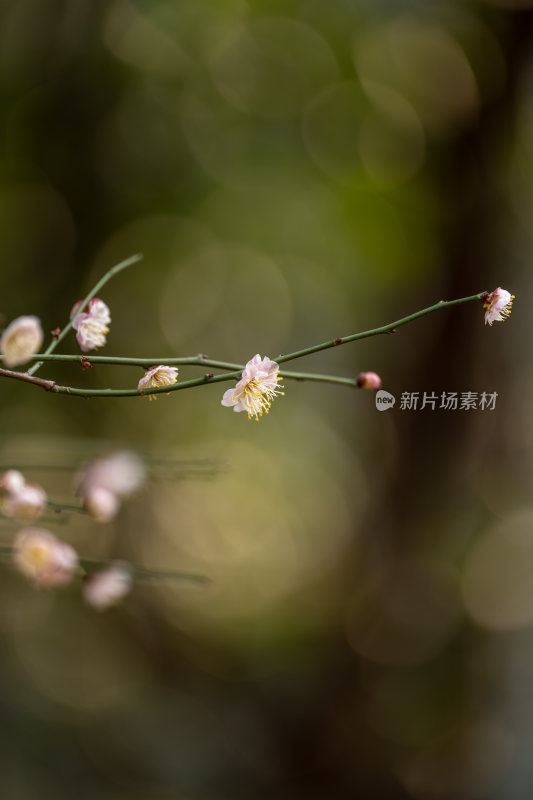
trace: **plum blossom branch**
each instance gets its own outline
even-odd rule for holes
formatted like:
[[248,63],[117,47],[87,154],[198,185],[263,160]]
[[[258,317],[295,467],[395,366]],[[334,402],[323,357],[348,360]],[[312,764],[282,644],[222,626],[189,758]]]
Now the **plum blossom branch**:
[[[207,375],[202,378],[169,386],[162,387],[158,390],[167,393],[178,388],[186,388],[193,385],[200,385],[210,381],[221,380],[232,380],[242,372],[244,366],[242,365],[205,359],[201,356],[186,358],[176,358],[158,359],[166,364],[202,365],[213,368],[231,370],[230,374],[214,376]],[[81,394],[85,396],[97,396],[122,393],[118,396],[144,396],[154,393],[154,389],[145,389],[141,391],[137,389],[125,390],[93,390],[97,394],[92,394],[90,390],[78,390],[72,387],[60,386],[53,381],[34,378],[26,373],[21,373],[0,369],[0,376],[11,377],[25,382],[32,383],[51,392],[73,394]],[[299,381],[307,380],[345,385],[354,388],[358,387],[357,380],[339,376],[287,371],[282,371],[281,376],[288,379]],[[112,357],[90,357],[90,363],[96,362],[119,365],[138,366],[151,366],[157,359],[143,359]],[[63,356],[59,355],[47,356],[39,354],[35,357],[47,360],[58,360],[83,363],[84,356],[70,355]]]
[[[201,365],[230,371],[223,374],[215,375],[209,373],[199,378],[179,382],[171,385],[147,389],[141,392],[138,388],[122,389],[87,389],[63,386],[50,381],[37,384],[55,393],[84,397],[113,397],[142,396],[177,391],[211,383],[217,383],[241,377],[243,366],[228,362],[214,361],[198,355],[186,358],[157,359],[153,358],[146,359],[99,356],[91,357],[90,362],[138,366],[150,366],[156,363]],[[343,337],[339,337],[295,352],[279,356],[275,361],[280,364],[317,352],[351,342],[379,335],[392,333],[398,328],[419,318],[439,310],[475,301],[480,301],[487,297],[487,292],[481,292],[473,295],[449,301],[441,301],[386,325]],[[343,377],[281,371],[280,376],[287,379],[308,380],[341,384],[356,387],[357,380]],[[80,356],[51,355],[49,347],[45,353],[37,357],[45,360],[82,361]],[[14,373],[4,370],[0,374],[22,380],[28,380],[27,373]],[[123,268],[134,262],[130,259],[111,270],[107,275],[107,280],[118,267]],[[101,281],[93,291],[91,297],[101,286]],[[131,257],[136,260],[140,257]]]
[[[78,309],[69,321],[56,337],[54,337],[43,355],[49,355],[55,350],[57,346],[71,330],[75,321],[89,302],[110,279],[126,268],[140,261],[144,257],[140,254],[135,254],[117,264],[108,270],[104,275],[91,290],[81,303]],[[33,375],[42,366],[43,360],[34,364],[28,371],[28,375]]]

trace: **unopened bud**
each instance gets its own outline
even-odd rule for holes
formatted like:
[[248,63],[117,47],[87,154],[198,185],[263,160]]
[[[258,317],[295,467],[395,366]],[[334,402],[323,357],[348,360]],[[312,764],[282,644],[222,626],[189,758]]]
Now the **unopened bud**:
[[357,378],[357,384],[358,388],[362,388],[371,391],[380,389],[381,385],[381,378],[374,372],[361,372]]

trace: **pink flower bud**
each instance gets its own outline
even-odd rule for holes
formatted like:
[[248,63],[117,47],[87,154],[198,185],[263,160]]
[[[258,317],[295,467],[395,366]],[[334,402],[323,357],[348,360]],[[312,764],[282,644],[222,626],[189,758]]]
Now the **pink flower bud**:
[[0,351],[4,358],[4,364],[9,368],[27,362],[34,354],[38,352],[43,341],[43,330],[39,319],[35,316],[21,316],[12,321],[4,331],[0,339]]
[[71,546],[59,540],[45,529],[29,528],[20,531],[15,539],[13,554],[14,563],[21,573],[33,581],[37,587],[57,587],[67,585],[72,579],[78,568],[79,563],[77,554]]
[[131,591],[132,579],[131,570],[127,564],[116,562],[103,569],[92,574],[85,583],[83,589],[83,594],[88,605],[99,611],[104,610],[120,602]]
[[357,378],[357,386],[364,389],[369,390],[378,390],[381,386],[381,379],[377,373],[373,372],[361,372]]

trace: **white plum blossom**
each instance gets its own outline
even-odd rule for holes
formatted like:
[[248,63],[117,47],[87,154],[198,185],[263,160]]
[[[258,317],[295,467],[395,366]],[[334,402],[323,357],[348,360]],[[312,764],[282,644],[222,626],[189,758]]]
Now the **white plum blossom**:
[[233,388],[226,391],[221,402],[223,406],[232,407],[237,412],[246,411],[249,419],[253,417],[257,420],[264,412],[268,413],[272,402],[277,396],[285,393],[279,390],[284,387],[278,383],[279,377],[279,365],[267,357],[263,358],[257,353],[247,364],[237,385]]
[[483,307],[485,311],[485,323],[491,325],[496,321],[504,321],[510,315],[512,308],[512,303],[515,298],[506,290],[499,287],[483,297]]
[[357,378],[357,387],[372,391],[380,389],[381,385],[381,379],[377,373],[369,371],[360,373]]
[[44,490],[39,486],[35,484],[26,484],[18,490],[9,494],[5,499],[3,503],[2,509],[5,515],[13,518],[19,522],[31,522],[37,519],[43,513],[46,508],[47,502],[47,496]]
[[83,588],[84,597],[88,605],[97,610],[102,611],[118,603],[130,592],[132,584],[132,572],[130,566],[122,562],[114,562],[105,568],[92,574],[85,582]]
[[68,585],[79,568],[79,560],[77,554],[71,546],[59,540],[47,530],[36,528],[28,528],[20,531],[15,538],[13,553],[13,560],[19,571],[31,580],[39,587],[56,587]]
[[146,478],[146,470],[142,461],[135,453],[127,451],[119,451],[108,456],[94,461],[89,464],[75,476],[75,486],[76,494],[81,497],[87,511],[98,521],[105,522],[113,518],[120,509],[120,499],[131,494],[143,484]]
[[77,492],[82,494],[90,488],[95,486],[104,487],[120,497],[130,495],[143,484],[146,478],[146,469],[141,459],[132,451],[118,451],[105,457],[93,461],[81,472],[76,476]]
[[39,317],[29,315],[19,317],[12,321],[4,331],[0,339],[0,351],[3,356],[4,364],[9,368],[26,362],[39,351],[43,341],[43,331]]
[[[106,344],[106,336],[109,331],[109,326],[111,322],[110,311],[107,305],[100,298],[92,298],[87,305],[87,310],[80,313],[73,321],[72,326],[76,332],[76,338],[81,350],[84,352],[102,347]],[[71,319],[75,316],[81,307],[82,301],[78,301],[71,310]]]
[[24,476],[18,470],[8,470],[0,476],[0,509],[3,514],[20,522],[32,522],[42,514],[47,504],[47,496],[45,492],[39,485],[26,483]]
[[[138,389],[142,394],[143,390],[171,385],[177,383],[178,369],[164,365],[161,365],[149,368],[143,377],[138,381]],[[156,395],[149,395],[149,400],[156,399]]]

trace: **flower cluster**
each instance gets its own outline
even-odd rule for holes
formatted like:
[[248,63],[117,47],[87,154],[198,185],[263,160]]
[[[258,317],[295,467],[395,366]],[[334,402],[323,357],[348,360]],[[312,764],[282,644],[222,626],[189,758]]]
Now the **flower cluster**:
[[[13,550],[13,560],[16,567],[24,575],[38,588],[57,588],[67,586],[82,571],[77,553],[69,544],[58,539],[47,530],[39,528],[27,528],[20,531],[15,538]],[[132,570],[128,564],[120,562],[113,562],[104,568],[94,572],[84,579],[82,590],[86,603],[98,611],[104,610],[118,603],[130,592],[132,584]]]
[[262,359],[258,353],[247,364],[237,385],[233,388],[226,391],[221,402],[223,406],[232,407],[235,412],[246,411],[250,420],[253,416],[257,421],[264,412],[268,414],[272,401],[279,395],[284,395],[284,392],[280,391],[284,387],[278,383],[279,377],[279,365],[267,357]]
[[106,335],[108,334],[111,321],[110,311],[105,302],[98,298],[92,298],[85,309],[79,313],[83,301],[78,301],[72,308],[70,316],[73,319],[72,326],[76,332],[76,338],[81,349],[84,352],[102,347],[106,344]]
[[26,363],[39,351],[43,341],[43,331],[40,320],[35,316],[29,315],[19,317],[12,321],[4,331],[0,339],[0,349],[5,365],[9,368]]
[[[73,547],[44,528],[26,527],[19,531],[13,542],[13,561],[18,570],[38,588],[54,588],[66,586],[76,577],[84,576],[83,565]],[[140,459],[133,453],[123,451],[94,461],[76,476],[77,491],[83,498],[86,510],[97,520],[106,521],[117,513],[122,499],[139,487],[145,479],[145,468]],[[0,475],[0,510],[4,515],[24,523],[34,522],[47,507],[47,495],[39,485],[27,483],[21,472],[11,469]],[[99,611],[117,603],[130,591],[132,582],[132,570],[126,563],[113,562],[85,577],[82,588],[86,603]]]
[[115,517],[120,508],[122,499],[130,495],[143,484],[146,476],[146,471],[142,462],[136,454],[128,451],[121,451],[112,454],[107,457],[93,461],[75,476],[75,487],[76,493],[82,500],[85,508],[92,517],[100,522],[106,522]]
[[[178,369],[164,365],[160,365],[149,368],[143,377],[138,381],[138,390],[142,393],[148,389],[171,385],[177,383]],[[156,399],[157,395],[149,395],[149,400]]]
[[19,522],[33,522],[43,513],[47,504],[47,496],[45,492],[39,485],[27,483],[23,475],[18,470],[7,470],[0,478],[0,509],[5,516],[12,518]]

